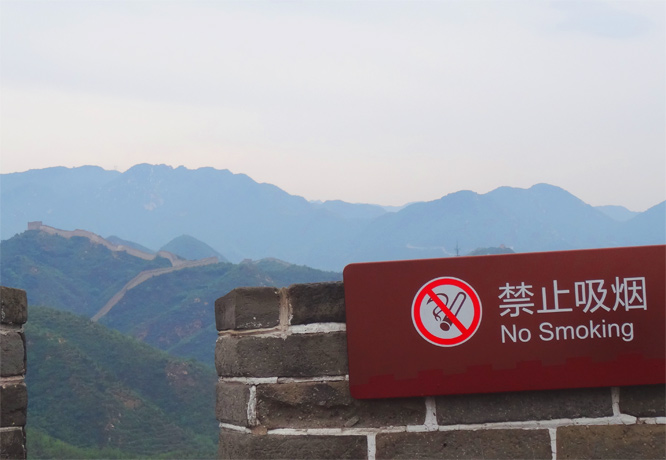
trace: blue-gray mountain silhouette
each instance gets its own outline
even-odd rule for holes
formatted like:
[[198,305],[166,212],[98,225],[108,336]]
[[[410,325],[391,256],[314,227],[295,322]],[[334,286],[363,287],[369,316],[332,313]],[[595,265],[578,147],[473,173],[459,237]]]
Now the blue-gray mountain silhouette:
[[2,175],[0,184],[2,220],[0,230],[3,240],[25,230],[28,221],[43,221],[46,225],[66,229],[82,228],[101,235],[114,235],[155,250],[181,235],[189,235],[205,243],[232,262],[270,257],[323,269],[340,271],[346,264],[353,262],[449,256],[458,252],[465,254],[479,247],[507,246],[518,252],[655,244],[662,244],[666,241],[665,207],[663,203],[622,222],[587,204],[559,187],[541,184],[525,189],[502,187],[485,194],[463,191],[450,194],[434,201],[411,204],[396,212],[388,212],[379,206],[335,201],[317,203],[289,194],[273,185],[256,182],[246,175],[208,168],[192,170],[182,167],[141,164],[121,173],[90,166],[75,168],[52,168]]

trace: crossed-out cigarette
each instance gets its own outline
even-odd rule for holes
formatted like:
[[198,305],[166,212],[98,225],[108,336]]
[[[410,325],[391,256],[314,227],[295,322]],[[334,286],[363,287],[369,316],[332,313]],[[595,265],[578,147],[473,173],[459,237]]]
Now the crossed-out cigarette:
[[[467,297],[467,295],[463,292],[458,292],[450,306],[449,304],[449,300],[447,295],[443,293],[437,293],[438,297],[442,298],[443,302],[449,309],[453,315],[457,317],[459,312]],[[449,331],[452,325],[452,321],[448,315],[437,305],[433,310],[433,315],[437,321],[440,321],[440,327],[444,332]],[[430,297],[427,303],[434,302],[434,300]]]

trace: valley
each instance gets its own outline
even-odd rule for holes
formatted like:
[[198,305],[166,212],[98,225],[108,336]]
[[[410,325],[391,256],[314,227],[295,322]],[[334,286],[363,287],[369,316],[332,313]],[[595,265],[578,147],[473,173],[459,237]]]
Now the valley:
[[215,458],[217,433],[214,408],[215,300],[239,286],[287,286],[297,283],[340,281],[345,264],[357,262],[656,244],[666,241],[666,202],[639,213],[616,207],[594,208],[559,187],[540,183],[528,189],[502,187],[483,195],[463,190],[430,202],[413,203],[396,209],[337,201],[313,203],[268,184],[259,184],[248,177],[210,168],[194,170],[156,165],[138,165],[122,174],[94,167],[54,168],[2,175],[1,205],[0,284],[21,289],[28,293],[29,319],[27,325],[29,413],[29,452],[39,458]]

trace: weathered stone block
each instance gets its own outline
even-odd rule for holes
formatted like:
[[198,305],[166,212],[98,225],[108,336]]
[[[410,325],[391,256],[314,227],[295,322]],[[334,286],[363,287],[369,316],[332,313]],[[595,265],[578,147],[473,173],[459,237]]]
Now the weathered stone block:
[[557,429],[557,459],[666,459],[666,425],[653,425],[637,424],[635,425],[583,426],[570,426]]
[[287,294],[292,313],[291,324],[296,325],[323,322],[345,322],[345,309],[344,286],[342,282],[333,282],[329,283],[296,284],[288,287]]
[[666,416],[666,386],[662,384],[657,385],[631,386],[620,388],[620,412],[638,417],[661,417]]
[[242,383],[228,382],[218,382],[216,390],[216,416],[218,421],[242,426],[246,427],[249,426],[248,419],[248,405],[250,397],[250,386]]
[[24,334],[19,332],[0,332],[0,376],[5,377],[25,374],[26,366],[25,341]]
[[437,420],[440,425],[449,425],[465,423],[479,423],[588,417],[612,416],[612,401],[610,388],[591,388],[589,389],[574,389],[501,393],[440,396],[436,397],[437,413]]
[[21,459],[26,459],[27,455],[25,441],[25,434],[23,428],[12,428],[8,429],[4,429],[0,430],[0,460],[10,459],[14,460]]
[[20,427],[25,426],[26,422],[27,406],[28,399],[27,392],[27,388],[25,382],[4,382],[0,384],[0,427]]
[[0,286],[0,322],[3,324],[13,324],[20,325],[26,323],[27,319],[27,295],[25,291],[17,289]]
[[401,426],[423,424],[425,420],[425,402],[423,398],[408,398],[373,400],[357,400],[352,398],[349,392],[349,384],[346,380],[337,382],[310,382],[267,384],[257,386],[257,419],[259,424],[268,428],[325,428]]
[[533,459],[552,459],[549,434],[547,430],[516,430],[511,430],[445,431],[416,433],[410,432],[379,434],[376,437],[376,459],[459,459],[468,458],[477,459],[481,458],[506,459],[526,458]]
[[343,375],[348,373],[346,342],[346,334],[342,332],[331,332],[333,333],[295,334],[283,338],[252,335],[246,336],[231,335],[218,337],[216,345],[215,358],[218,375],[226,377],[305,377]]
[[280,299],[278,289],[271,287],[243,287],[234,289],[226,295],[216,300],[215,307],[216,326],[218,330],[225,330],[234,329],[241,330],[267,328],[276,327],[279,323]]
[[306,436],[276,435],[267,434],[261,435],[231,431],[222,429],[220,433],[218,455],[218,459],[363,459],[367,458],[367,436],[336,436],[310,435]]

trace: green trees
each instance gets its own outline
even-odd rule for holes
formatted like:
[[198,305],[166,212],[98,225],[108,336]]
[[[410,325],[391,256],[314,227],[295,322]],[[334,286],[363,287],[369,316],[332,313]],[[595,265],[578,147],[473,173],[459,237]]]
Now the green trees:
[[210,368],[192,361],[181,360],[81,317],[48,308],[31,307],[26,332],[28,359],[27,385],[29,394],[28,427],[34,435],[35,451],[29,450],[30,458],[98,458],[134,458],[143,456],[153,458],[213,458],[216,450],[217,430],[214,413],[215,372]]

